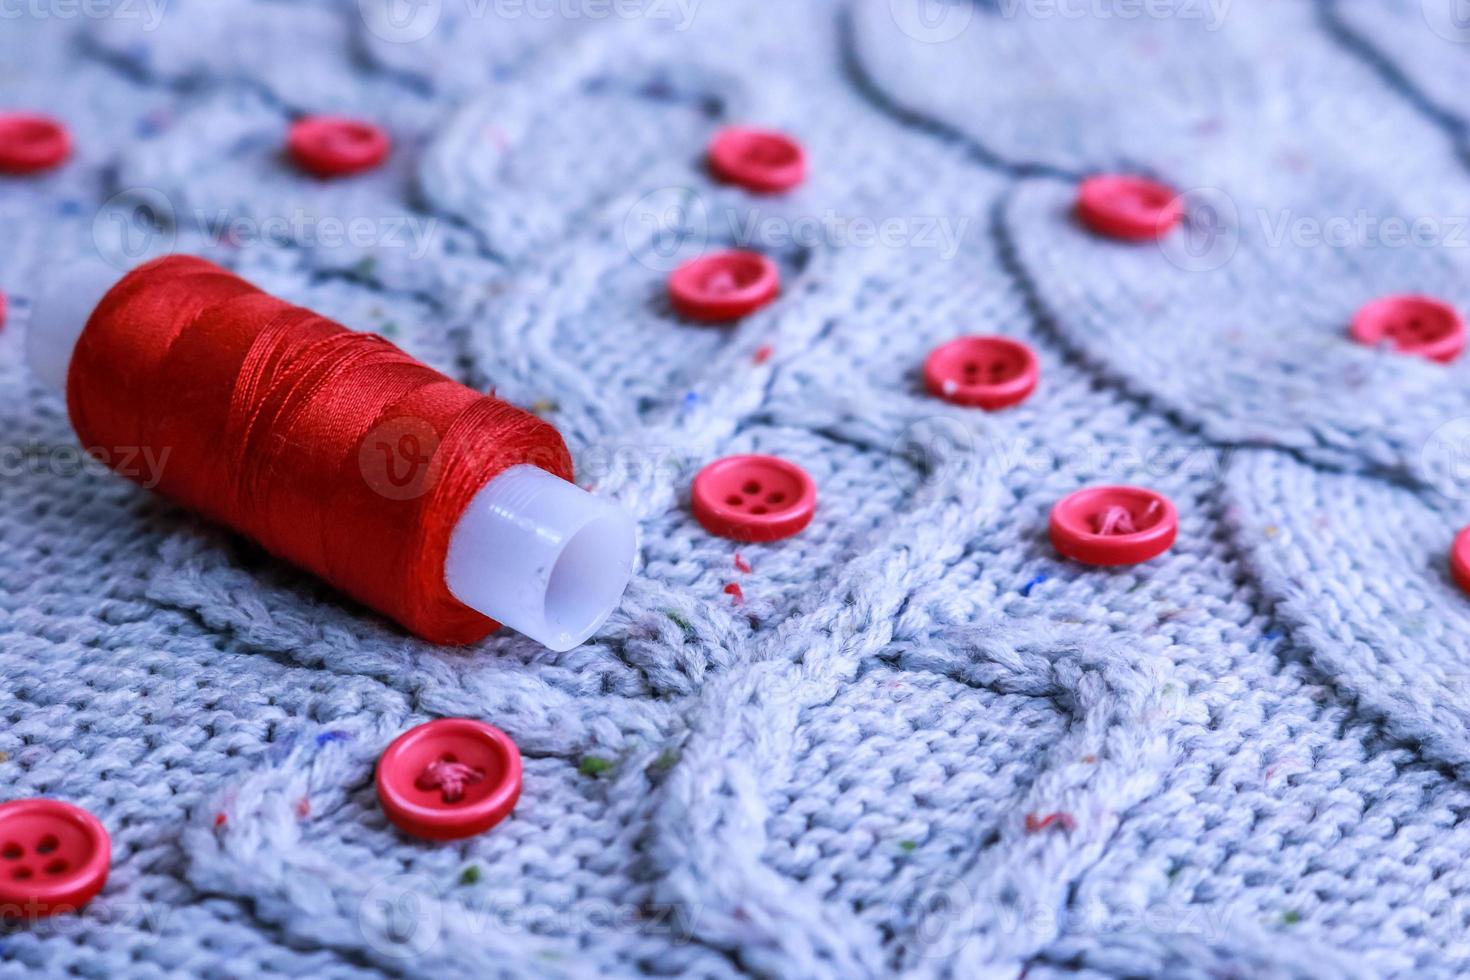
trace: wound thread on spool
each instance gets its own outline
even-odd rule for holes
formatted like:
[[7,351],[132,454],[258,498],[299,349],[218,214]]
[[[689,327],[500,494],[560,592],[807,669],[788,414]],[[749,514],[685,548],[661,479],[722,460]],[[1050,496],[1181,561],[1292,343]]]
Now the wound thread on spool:
[[[584,641],[615,607],[631,572],[634,528],[626,513],[572,485],[572,461],[563,440],[551,425],[494,397],[483,395],[419,362],[379,336],[357,332],[263,292],[228,271],[199,258],[171,255],[136,268],[104,293],[64,363],[67,404],[73,424],[84,446],[137,447],[165,460],[155,488],[192,510],[230,527],[434,643],[461,644],[482,639],[503,621],[556,650]],[[32,364],[44,375],[56,341],[32,342]]]

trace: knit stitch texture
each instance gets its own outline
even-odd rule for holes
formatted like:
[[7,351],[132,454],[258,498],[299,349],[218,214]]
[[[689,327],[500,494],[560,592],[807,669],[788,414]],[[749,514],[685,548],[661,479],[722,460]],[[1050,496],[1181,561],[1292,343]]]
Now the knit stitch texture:
[[[1351,344],[1345,329],[1357,307],[1383,293],[1424,292],[1470,311],[1470,31],[1450,0],[421,0],[40,0],[0,7],[0,107],[45,110],[68,122],[77,150],[67,167],[33,179],[0,178],[0,284],[11,300],[0,356],[0,799],[56,796],[92,810],[114,838],[110,883],[80,915],[0,926],[0,977],[420,977],[1450,977],[1470,972],[1470,600],[1448,576],[1447,549],[1469,517],[1470,357],[1447,366]],[[27,376],[20,343],[36,288],[54,270],[98,253],[120,268],[169,249],[208,256],[275,294],[389,338],[450,375],[542,414],[567,437],[582,484],[628,508],[641,523],[637,571],[622,607],[590,643],[561,655],[507,632],[467,650],[426,645],[251,546],[78,457],[62,401]],[[525,789],[514,815],[486,835],[453,844],[409,840],[385,821],[372,786],[375,760],[399,732],[446,715],[482,718],[510,733],[525,755]],[[768,452],[802,465],[820,488],[816,521],[796,538],[750,547],[709,535],[690,517],[689,481],[710,459]],[[1050,506],[1075,489],[1103,482],[1151,486],[1179,507],[1178,545],[1147,565],[1102,570],[1060,560],[1046,538]],[[974,332],[1007,334],[1037,351],[1043,381],[1021,406],[994,414],[949,405],[925,393],[919,366],[937,344]],[[731,245],[764,251],[782,268],[783,296],[733,327],[695,327],[672,313],[663,282],[678,262]],[[1080,176],[1121,170],[1189,191],[1185,226],[1163,244],[1126,245],[1087,233],[1070,214]],[[808,149],[812,175],[795,193],[767,199],[711,180],[701,156],[715,130],[733,121],[785,129]],[[380,170],[325,183],[295,172],[281,151],[288,122],[306,112],[355,114],[388,128],[396,149]]]

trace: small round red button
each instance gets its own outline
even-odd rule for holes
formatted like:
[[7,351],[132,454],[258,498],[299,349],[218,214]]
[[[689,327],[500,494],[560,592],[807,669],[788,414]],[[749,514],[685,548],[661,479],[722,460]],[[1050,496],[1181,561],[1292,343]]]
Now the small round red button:
[[0,918],[37,918],[76,911],[99,893],[107,880],[111,858],[111,841],[104,827],[92,814],[70,804],[50,799],[31,798],[0,804]]
[[1354,317],[1351,326],[1351,337],[1358,342],[1373,347],[1389,341],[1397,352],[1420,356],[1444,363],[1451,361],[1460,355],[1465,346],[1465,327],[1462,317],[1455,309],[1437,299],[1416,295],[1396,295],[1379,298],[1363,306]]
[[1458,533],[1453,543],[1450,556],[1450,565],[1452,576],[1457,585],[1465,592],[1470,593],[1470,527],[1466,527]]
[[769,542],[789,537],[803,530],[812,520],[816,507],[816,487],[809,475],[799,467],[780,458],[763,455],[742,455],[721,459],[703,468],[692,483],[693,513],[706,530],[720,536],[746,542]]
[[1012,406],[1026,399],[1036,388],[1039,378],[1039,368],[1035,355],[1027,345],[1008,338],[996,336],[974,336],[955,339],[934,350],[924,364],[925,385],[933,395],[956,404],[994,410]]
[[1066,497],[1054,506],[1050,519],[1051,539],[1056,550],[1067,558],[1093,565],[1128,565],[1150,560],[1168,550],[1176,540],[1178,521],[1176,509],[1168,499],[1151,490],[1126,486],[1106,486],[1081,490]]
[[702,257],[680,266],[669,278],[668,287],[673,306],[684,317],[707,322],[725,322],[741,318],[768,304],[778,296],[780,289],[779,271],[773,261],[762,255],[747,251],[728,251]]
[[801,145],[786,135],[774,131],[742,127],[726,127],[715,136],[708,149],[708,160],[712,173],[721,180],[758,193],[781,193],[796,187],[805,179],[807,168],[806,154]]
[[375,781],[383,811],[398,828],[413,836],[434,840],[454,840],[482,833],[506,818],[517,802],[522,788],[522,763],[520,753],[511,738],[495,727],[473,719],[441,719],[416,727],[398,737],[380,757]]
[[1122,175],[1103,175],[1085,179],[1080,186],[1076,206],[1077,214],[1082,223],[1098,234],[1124,240],[1147,240],[1160,238],[1177,225],[1183,216],[1183,206],[1180,198],[1171,187],[1139,177]]
[[314,116],[298,120],[291,127],[288,138],[288,151],[299,168],[319,178],[329,178],[356,174],[376,167],[386,159],[390,149],[390,139],[383,130],[369,123],[340,117]]
[[56,167],[67,159],[71,151],[71,141],[66,128],[53,118],[31,113],[0,113],[0,172],[12,174],[31,174]]

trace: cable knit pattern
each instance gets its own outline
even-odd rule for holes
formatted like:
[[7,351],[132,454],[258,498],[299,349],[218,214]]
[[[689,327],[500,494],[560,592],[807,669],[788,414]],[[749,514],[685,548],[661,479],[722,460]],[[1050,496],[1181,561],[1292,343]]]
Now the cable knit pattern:
[[[12,310],[0,344],[0,799],[59,796],[97,813],[115,841],[108,887],[79,916],[0,924],[0,976],[407,976],[1452,977],[1469,971],[1470,601],[1449,578],[1447,549],[1470,512],[1461,448],[1470,432],[1470,371],[1351,344],[1346,324],[1362,302],[1389,292],[1426,292],[1470,311],[1466,76],[1470,34],[1449,0],[1173,0],[1151,4],[1018,0],[568,0],[179,0],[70,6],[42,1],[0,26],[4,103],[63,117],[77,143],[71,164],[33,179],[0,179],[0,281]],[[120,267],[169,249],[206,255],[280,296],[392,339],[429,364],[544,415],[568,438],[581,481],[640,520],[638,568],[624,603],[592,642],[558,655],[508,633],[462,651],[423,644],[251,546],[80,459],[60,400],[27,377],[20,353],[31,297],[50,269],[98,253]],[[450,715],[484,719],[511,734],[525,756],[525,789],[513,815],[484,836],[444,844],[405,838],[381,813],[372,779],[378,755],[413,724]],[[707,534],[689,514],[689,481],[712,458],[770,452],[804,466],[820,488],[816,520],[796,538],[746,547]],[[1148,485],[1178,505],[1179,543],[1151,563],[1107,570],[1062,561],[1046,539],[1052,503],[1100,482]],[[927,395],[919,368],[934,346],[969,333],[1007,334],[1035,349],[1043,380],[1030,400],[999,413],[956,407]],[[663,283],[680,261],[729,246],[761,250],[782,270],[781,299],[730,327],[692,326],[671,310]],[[1085,232],[1070,211],[1081,175],[1143,173],[1186,192],[1185,225],[1160,245],[1126,245]],[[811,177],[791,194],[761,198],[711,180],[701,158],[711,135],[731,122],[786,129],[808,150]],[[380,170],[328,183],[297,173],[281,153],[286,126],[307,111],[361,115],[389,130],[395,151]]]

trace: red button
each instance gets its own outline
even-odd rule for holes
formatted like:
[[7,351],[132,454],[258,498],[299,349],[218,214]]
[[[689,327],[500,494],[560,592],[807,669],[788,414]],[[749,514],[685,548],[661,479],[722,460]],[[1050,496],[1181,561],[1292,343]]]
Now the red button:
[[1160,238],[1174,227],[1183,217],[1182,202],[1174,190],[1168,186],[1142,178],[1124,175],[1105,175],[1088,178],[1081,183],[1076,204],[1077,216],[1088,228],[1102,235],[1125,240],[1147,240]]
[[46,170],[57,166],[67,159],[71,151],[71,144],[68,132],[61,123],[49,117],[27,113],[0,113],[0,172],[15,174],[28,174]]
[[708,157],[711,170],[718,179],[760,193],[780,193],[794,188],[805,179],[807,167],[806,154],[801,145],[786,135],[773,131],[740,127],[728,127],[717,133],[709,148]]
[[764,455],[744,455],[724,458],[705,467],[695,478],[692,488],[693,514],[710,533],[744,542],[769,542],[789,537],[803,530],[813,518],[816,507],[816,487],[809,475],[796,465],[778,458]]
[[1081,490],[1068,496],[1054,506],[1050,520],[1051,539],[1058,552],[1071,559],[1093,565],[1127,565],[1149,560],[1168,550],[1176,541],[1178,518],[1174,506],[1167,498],[1150,490],[1125,486],[1108,486]]
[[288,141],[289,152],[298,166],[308,173],[321,178],[329,178],[354,174],[375,168],[385,160],[390,150],[390,139],[383,130],[369,123],[338,117],[317,116],[300,119],[291,126]]
[[724,322],[738,319],[768,304],[778,296],[780,290],[779,271],[771,260],[757,253],[745,251],[729,251],[706,256],[681,265],[669,278],[668,287],[673,306],[682,315],[692,319],[709,322]]
[[1463,351],[1465,344],[1465,325],[1459,313],[1447,304],[1429,297],[1414,295],[1395,295],[1381,298],[1370,302],[1359,310],[1351,323],[1351,337],[1358,342],[1373,347],[1389,341],[1398,353],[1417,355],[1440,362],[1451,362]]
[[98,894],[108,878],[111,856],[111,839],[102,824],[89,812],[57,800],[33,798],[0,804],[0,918],[35,918],[76,911]]
[[1450,559],[1450,565],[1453,579],[1464,592],[1470,593],[1470,527],[1466,527],[1454,538]]
[[924,364],[925,385],[932,394],[952,403],[994,410],[1014,405],[1026,399],[1036,388],[1039,378],[1039,367],[1034,353],[1023,343],[1000,336],[973,336],[953,340],[934,350]]
[[495,727],[472,719],[441,719],[416,727],[397,738],[379,759],[376,780],[379,797],[385,814],[398,828],[411,835],[432,840],[454,840],[483,833],[504,819],[517,803],[522,788],[522,763],[520,753],[511,738]]

